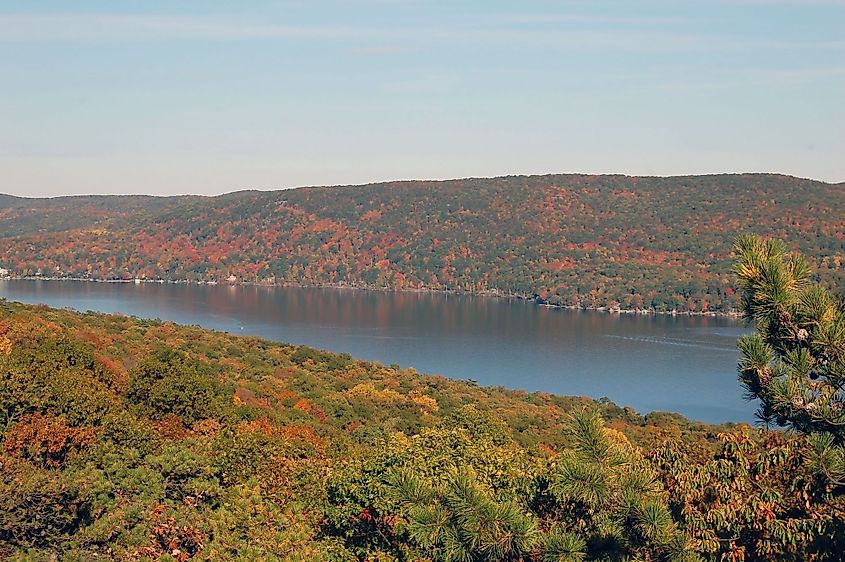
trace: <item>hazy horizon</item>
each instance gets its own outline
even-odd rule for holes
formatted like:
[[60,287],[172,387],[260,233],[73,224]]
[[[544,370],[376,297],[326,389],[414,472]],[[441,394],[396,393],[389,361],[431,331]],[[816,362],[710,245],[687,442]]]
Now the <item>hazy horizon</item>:
[[564,176],[571,175],[620,176],[644,178],[649,177],[670,178],[718,175],[768,175],[792,177],[799,179],[833,185],[845,184],[845,181],[827,181],[814,178],[795,176],[773,172],[733,172],[694,174],[660,175],[643,175],[610,173],[550,172],[548,173],[514,174],[506,174],[494,176],[470,176],[450,178],[413,178],[381,180],[351,184],[349,183],[301,185],[273,188],[246,188],[223,191],[217,193],[179,192],[170,193],[126,192],[77,193],[50,195],[34,195],[18,194],[0,191],[0,195],[24,198],[53,198],[81,196],[138,196],[169,197],[190,196],[213,197],[251,191],[280,191],[311,188],[353,187],[359,186],[409,182],[443,182],[476,179],[492,179],[508,177],[560,175]]
[[442,179],[559,173],[667,176],[768,171],[833,183],[845,182],[845,39],[845,3],[837,0],[721,0],[706,4],[671,0],[528,1],[515,5],[502,1],[457,3],[415,0],[332,1],[323,3],[259,1],[246,6],[224,2],[176,3],[158,0],[137,4],[84,0],[72,3],[50,0],[0,6],[0,41],[7,56],[0,59],[4,87],[0,89],[0,192],[24,196],[92,194],[212,195],[248,189],[271,190],[320,185],[350,185],[417,178]]

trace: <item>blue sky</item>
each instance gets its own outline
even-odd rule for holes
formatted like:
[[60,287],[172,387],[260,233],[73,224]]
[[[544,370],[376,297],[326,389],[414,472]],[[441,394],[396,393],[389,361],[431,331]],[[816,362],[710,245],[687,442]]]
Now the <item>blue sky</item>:
[[201,1],[3,1],[0,12],[0,192],[34,196],[89,193],[203,193],[404,179],[570,172],[663,175],[754,171],[784,173],[830,181],[845,181],[845,1],[633,1],[434,1],[416,0],[227,2]]

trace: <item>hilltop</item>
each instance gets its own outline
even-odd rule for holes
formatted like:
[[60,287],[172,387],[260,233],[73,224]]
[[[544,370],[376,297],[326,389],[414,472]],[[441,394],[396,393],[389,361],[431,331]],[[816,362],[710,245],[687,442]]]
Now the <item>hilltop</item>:
[[243,191],[215,197],[88,196],[47,199],[0,197],[0,232],[6,249],[0,265],[16,275],[108,279],[146,278],[196,282],[221,281],[307,285],[331,285],[399,290],[450,290],[481,294],[508,294],[566,306],[691,311],[728,311],[736,306],[735,290],[729,277],[730,241],[742,231],[777,237],[808,256],[826,284],[842,282],[845,247],[845,190],[842,184],[831,184],[779,175],[747,174],[671,177],[558,175],[395,182],[355,186],[314,187],[275,191]]

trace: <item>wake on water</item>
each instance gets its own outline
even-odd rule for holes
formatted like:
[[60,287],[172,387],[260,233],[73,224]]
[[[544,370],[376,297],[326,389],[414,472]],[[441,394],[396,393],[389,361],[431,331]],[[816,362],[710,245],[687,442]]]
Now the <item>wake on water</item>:
[[737,351],[735,346],[720,345],[702,340],[694,340],[661,336],[628,336],[607,334],[604,337],[638,342],[642,343],[674,346],[696,348],[732,352]]

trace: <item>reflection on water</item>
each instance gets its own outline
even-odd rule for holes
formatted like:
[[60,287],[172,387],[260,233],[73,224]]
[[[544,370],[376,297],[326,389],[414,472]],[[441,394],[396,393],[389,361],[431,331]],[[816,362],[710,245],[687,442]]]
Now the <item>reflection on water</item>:
[[744,401],[736,376],[736,338],[745,331],[740,321],[721,318],[622,315],[554,309],[503,299],[423,293],[385,293],[349,290],[152,284],[121,284],[70,282],[0,281],[0,296],[24,302],[157,318],[349,353],[360,358],[415,367],[418,371],[476,380],[483,384],[570,395],[605,396],[620,404],[632,406],[639,411],[669,410],[703,421],[752,421],[753,405]]

